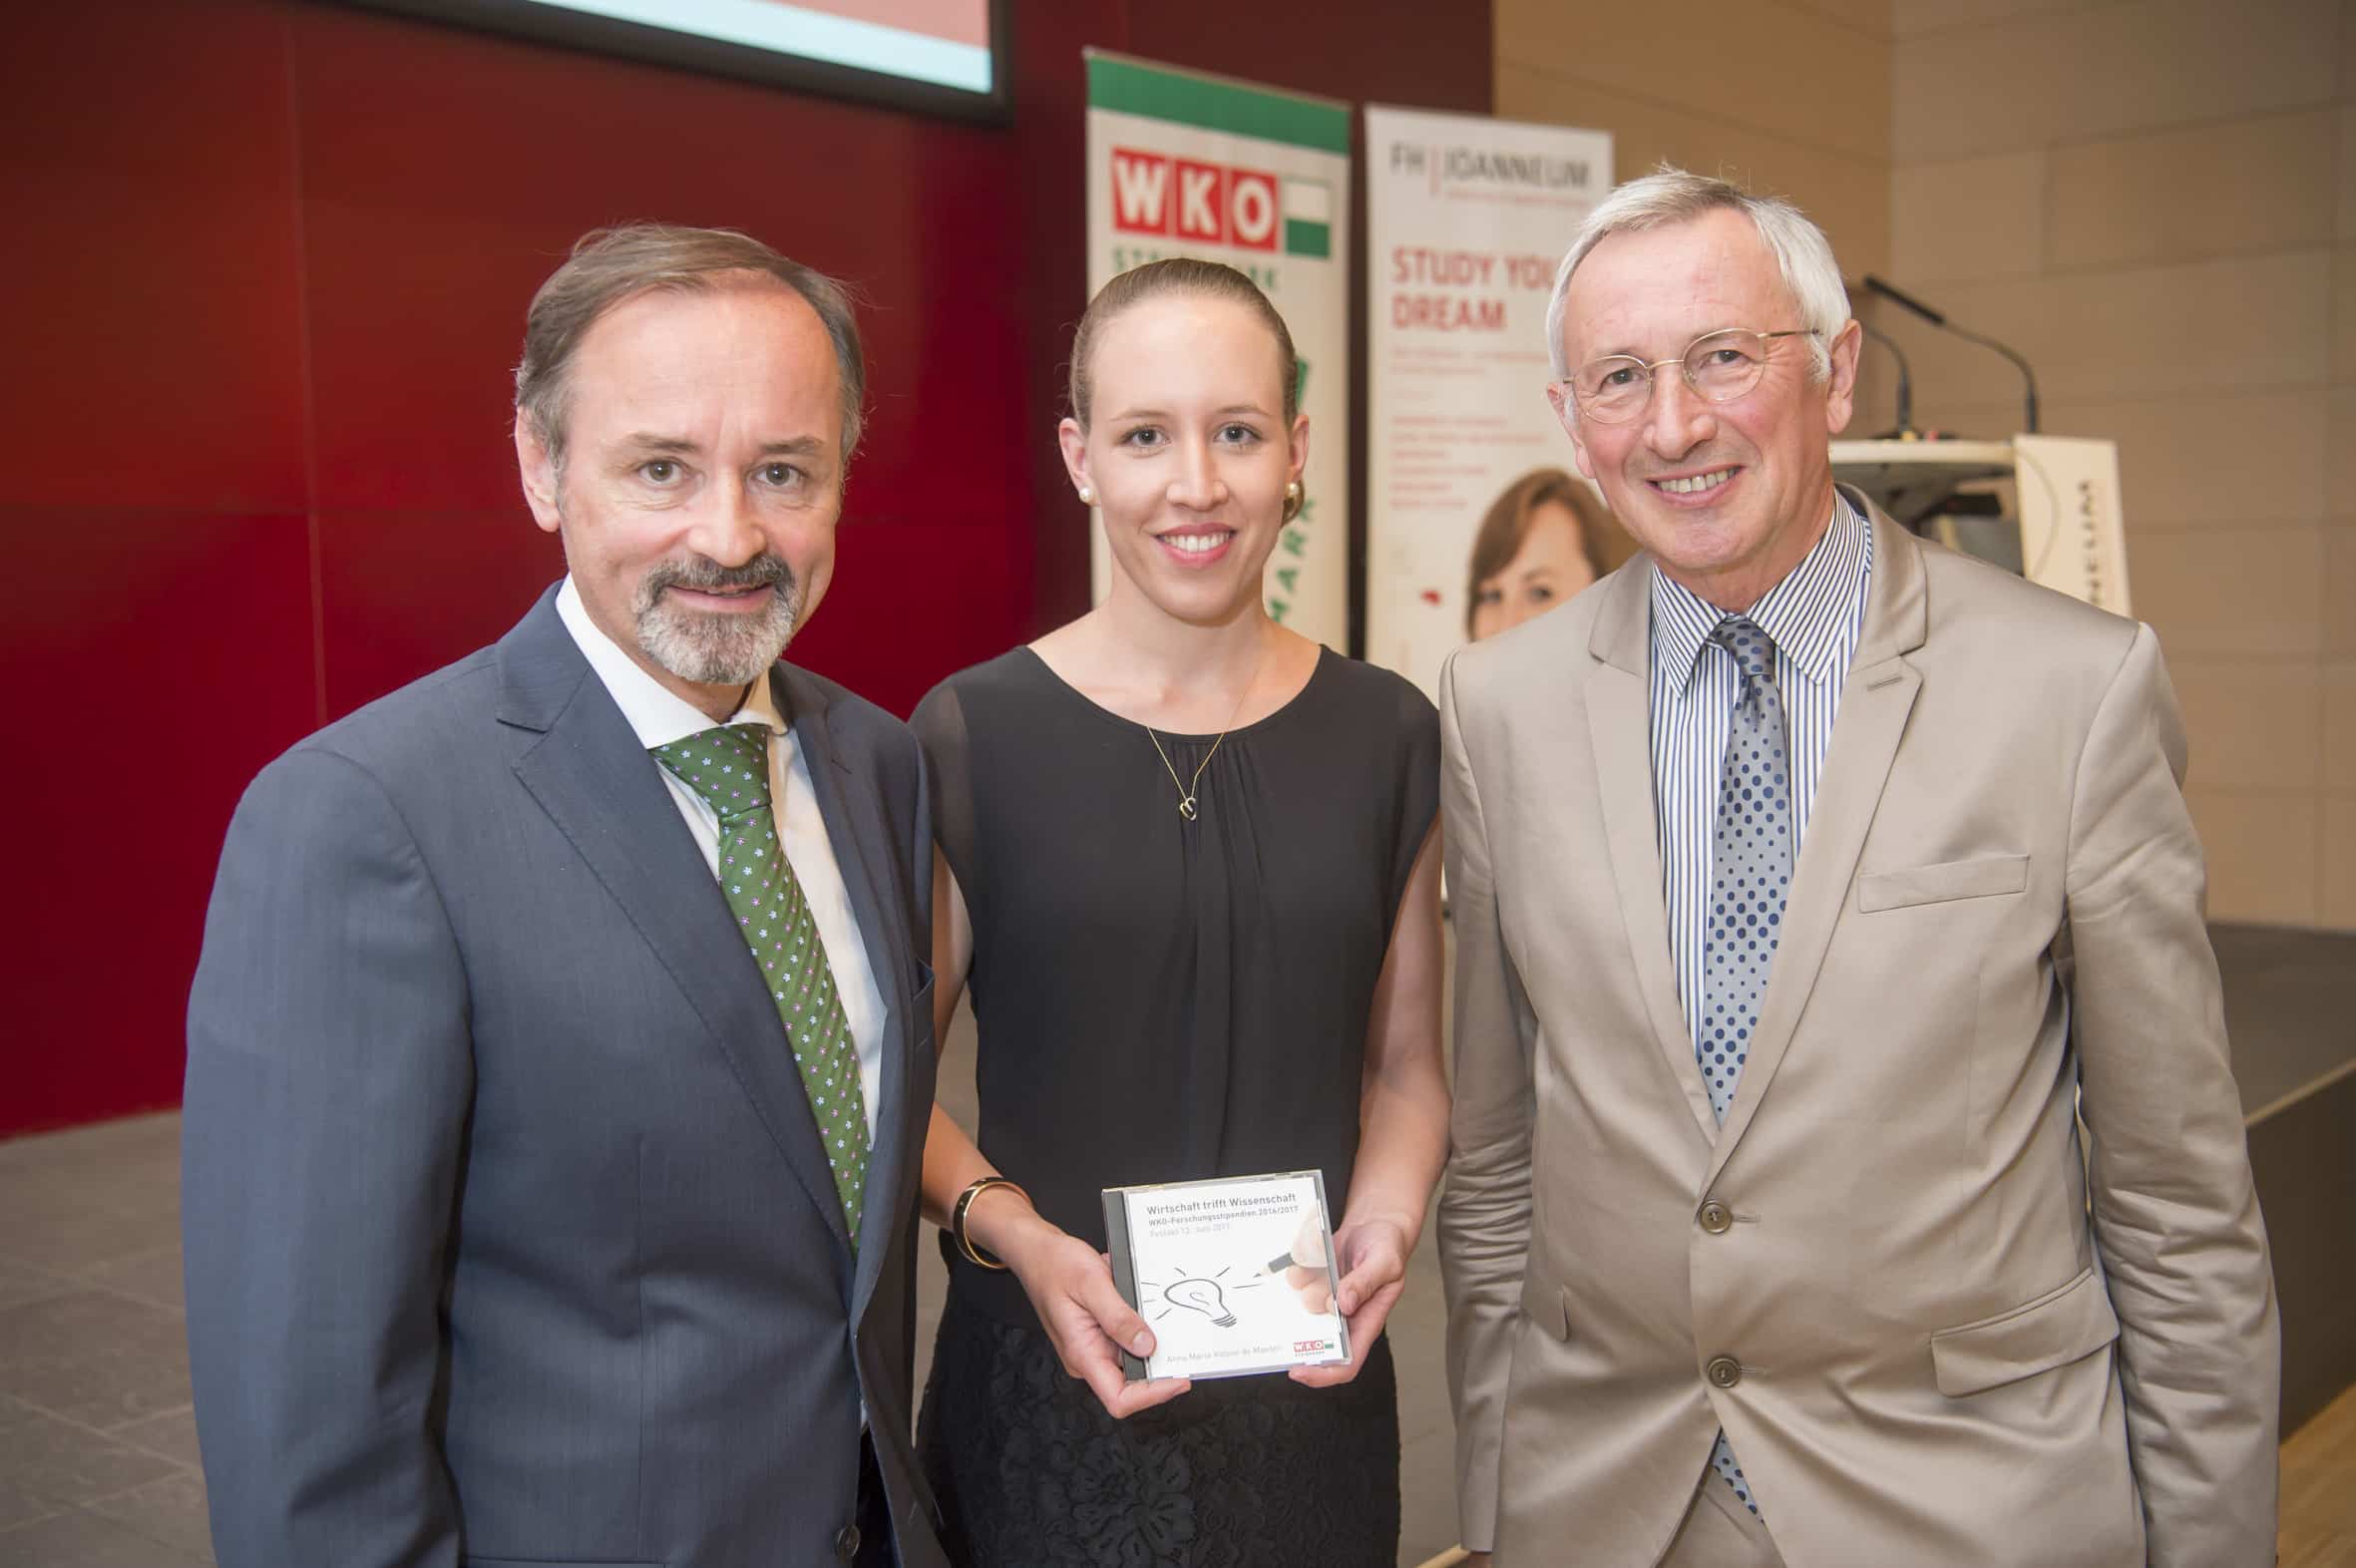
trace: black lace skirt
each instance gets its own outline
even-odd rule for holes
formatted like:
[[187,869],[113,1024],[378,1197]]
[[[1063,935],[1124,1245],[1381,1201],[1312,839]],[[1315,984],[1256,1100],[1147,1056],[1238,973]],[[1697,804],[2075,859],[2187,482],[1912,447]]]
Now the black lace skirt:
[[958,1302],[954,1294],[945,1312],[918,1427],[921,1460],[943,1506],[952,1561],[976,1568],[1391,1568],[1397,1561],[1399,1445],[1395,1379],[1387,1339],[1378,1340],[1357,1379],[1338,1388],[1308,1388],[1279,1375],[1206,1380],[1167,1404],[1115,1422],[1083,1384],[1064,1373],[1043,1331],[1008,1326]]

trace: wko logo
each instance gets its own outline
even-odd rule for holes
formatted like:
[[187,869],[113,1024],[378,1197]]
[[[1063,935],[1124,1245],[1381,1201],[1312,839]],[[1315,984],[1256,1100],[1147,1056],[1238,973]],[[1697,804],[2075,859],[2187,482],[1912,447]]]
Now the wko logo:
[[1331,192],[1323,182],[1283,179],[1270,173],[1187,160],[1128,149],[1115,149],[1112,154],[1113,225],[1117,231],[1162,235],[1184,242],[1320,257],[1331,255]]

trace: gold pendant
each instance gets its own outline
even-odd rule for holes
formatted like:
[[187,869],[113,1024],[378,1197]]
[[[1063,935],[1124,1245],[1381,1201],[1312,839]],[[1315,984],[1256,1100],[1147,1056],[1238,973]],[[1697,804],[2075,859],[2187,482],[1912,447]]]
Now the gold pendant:
[[1196,797],[1190,794],[1182,797],[1178,804],[1178,811],[1184,819],[1190,822],[1197,819]]

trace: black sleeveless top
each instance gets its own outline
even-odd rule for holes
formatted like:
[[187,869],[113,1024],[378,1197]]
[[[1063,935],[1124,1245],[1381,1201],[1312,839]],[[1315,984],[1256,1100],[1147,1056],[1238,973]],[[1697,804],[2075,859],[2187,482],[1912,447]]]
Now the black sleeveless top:
[[[1087,700],[1024,647],[953,676],[926,697],[912,720],[933,769],[938,838],[968,905],[975,940],[969,981],[979,1027],[980,1148],[1060,1229],[1103,1248],[1102,1187],[1293,1169],[1321,1168],[1336,1224],[1345,1212],[1358,1145],[1363,1060],[1373,998],[1410,872],[1437,810],[1439,733],[1432,703],[1398,675],[1324,650],[1305,689],[1269,717],[1230,732],[1200,776],[1197,819],[1185,821],[1153,734],[1181,780],[1191,779],[1217,737],[1152,732]],[[1009,1324],[1036,1323],[1012,1275],[983,1273],[959,1258],[944,1240],[958,1295]]]

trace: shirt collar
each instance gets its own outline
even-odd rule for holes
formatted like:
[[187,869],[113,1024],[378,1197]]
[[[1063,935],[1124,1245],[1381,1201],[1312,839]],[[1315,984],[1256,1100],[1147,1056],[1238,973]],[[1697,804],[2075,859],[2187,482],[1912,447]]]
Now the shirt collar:
[[[560,618],[622,713],[641,745],[650,750],[714,727],[713,721],[702,711],[658,682],[597,626],[590,617],[573,580],[568,575],[557,595],[556,606]],[[752,680],[738,709],[726,723],[736,724],[759,723],[779,735],[789,727],[778,709],[770,680]]]
[[[1854,622],[1861,603],[1870,564],[1871,533],[1864,519],[1836,488],[1831,520],[1822,537],[1798,566],[1745,612],[1774,643],[1778,657],[1817,685],[1837,675],[1843,627]],[[1651,578],[1652,639],[1655,664],[1673,671],[1680,688],[1689,685],[1702,649],[1716,625],[1729,614],[1670,579],[1655,563]]]

